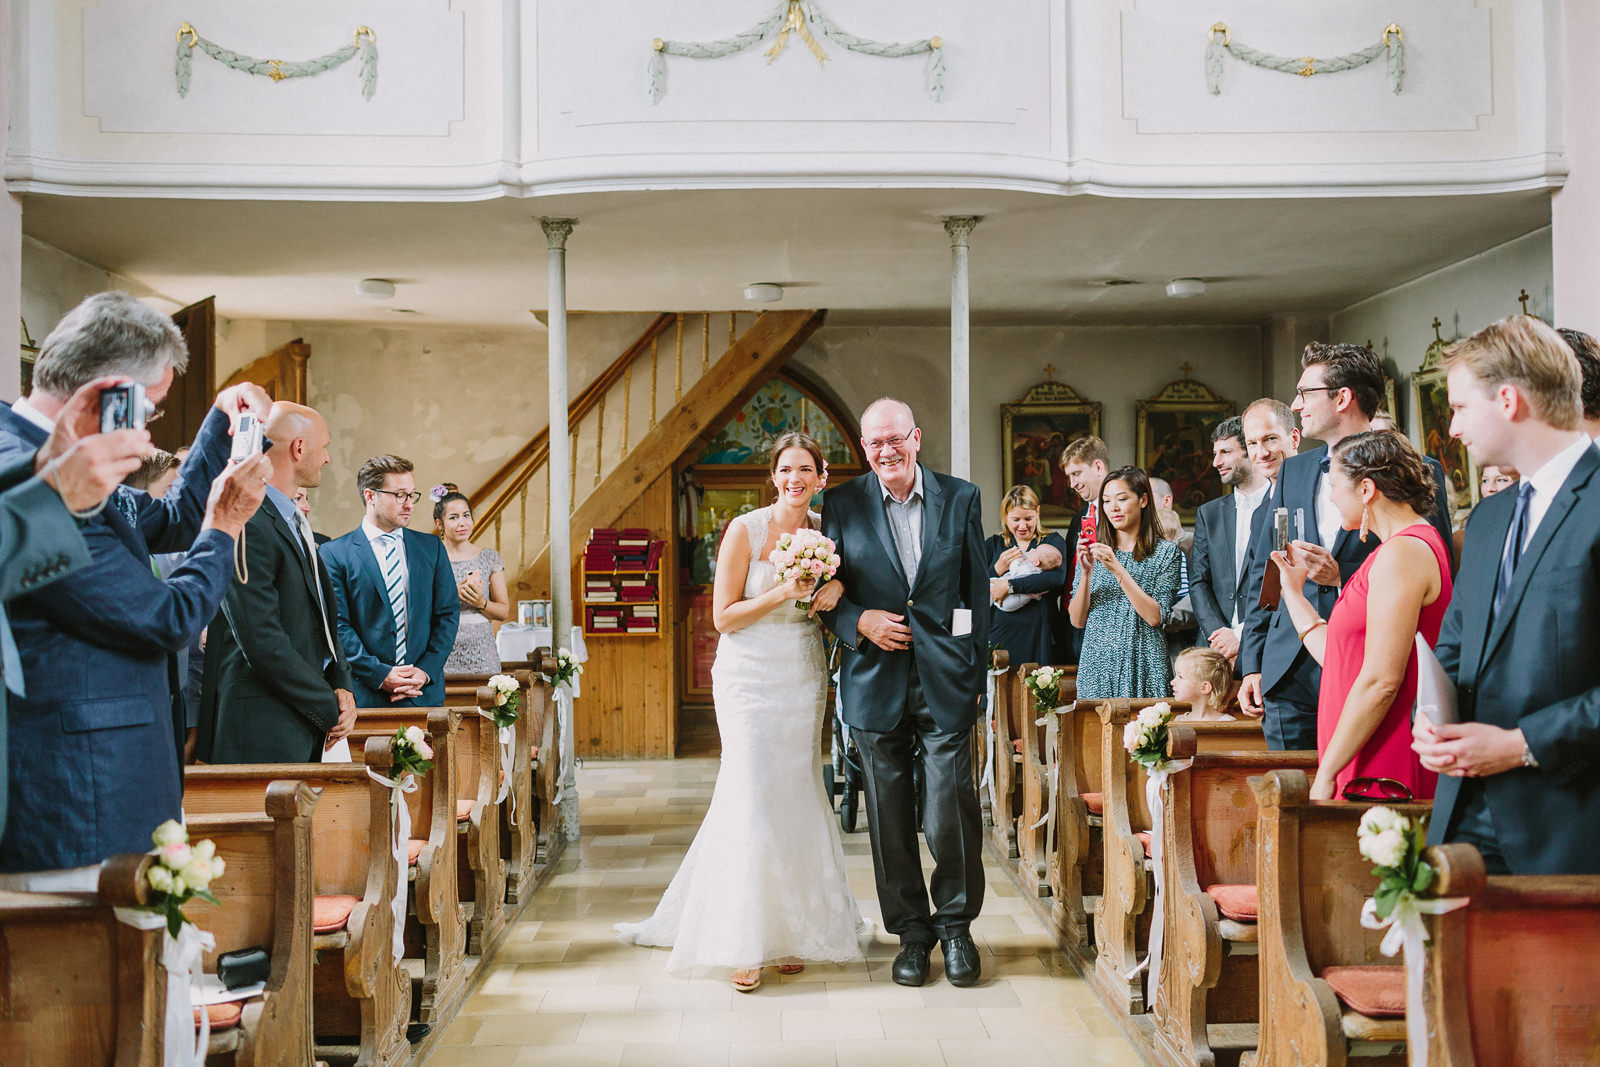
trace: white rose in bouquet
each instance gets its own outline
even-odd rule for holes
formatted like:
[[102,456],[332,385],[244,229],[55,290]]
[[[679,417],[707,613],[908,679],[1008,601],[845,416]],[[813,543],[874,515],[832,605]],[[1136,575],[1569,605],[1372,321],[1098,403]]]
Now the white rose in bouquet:
[[1368,809],[1361,818],[1360,831],[1361,835],[1374,835],[1387,830],[1403,830],[1409,828],[1409,821],[1391,807],[1378,805]]
[[171,893],[173,875],[169,869],[159,864],[154,864],[147,870],[147,879],[152,889],[165,893]]
[[198,891],[203,891],[208,888],[212,878],[212,860],[195,857],[181,871],[182,878],[189,886]]
[[168,845],[187,842],[187,832],[184,826],[174,820],[169,819],[161,824],[152,834],[153,842],[157,847],[164,847]]
[[189,845],[185,843],[179,842],[164,846],[158,850],[157,854],[162,863],[169,868],[176,871],[180,870],[188,864],[192,857],[192,851]]
[[171,884],[167,891],[171,895],[180,897],[186,894],[189,888],[183,878],[179,875],[175,874],[171,876]]
[[1404,861],[1408,847],[1405,834],[1399,829],[1392,828],[1362,839],[1361,848],[1362,854],[1379,866],[1390,867],[1397,867]]
[[221,857],[215,857],[210,860],[211,872],[211,878],[213,881],[221,877],[224,873],[226,869],[226,863]]
[[414,746],[422,744],[426,742],[426,734],[420,727],[413,725],[406,728],[406,740]]
[[215,844],[209,839],[205,839],[193,845],[192,850],[193,856],[210,861],[215,855]]

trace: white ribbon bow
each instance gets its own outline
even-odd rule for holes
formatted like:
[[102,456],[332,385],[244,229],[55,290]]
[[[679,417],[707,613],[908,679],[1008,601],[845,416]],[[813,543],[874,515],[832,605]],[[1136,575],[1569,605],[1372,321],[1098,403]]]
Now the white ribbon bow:
[[[511,793],[510,815],[515,822],[517,812],[516,797],[511,787],[513,772],[514,748],[514,726],[497,728],[497,739],[499,747],[499,765],[501,776],[497,795],[494,804],[502,804]],[[493,722],[493,716],[480,709],[477,713],[483,718]]]
[[1130,980],[1148,966],[1145,1003],[1148,1009],[1153,1004],[1158,988],[1164,937],[1164,877],[1163,836],[1165,800],[1164,787],[1171,774],[1190,768],[1192,760],[1166,760],[1148,769],[1146,784],[1147,807],[1151,816],[1151,869],[1154,882],[1153,911],[1146,957],[1126,975]]
[[552,807],[559,806],[567,799],[568,781],[575,780],[574,721],[573,695],[567,685],[561,684],[553,687],[557,711],[561,753],[559,778],[556,797],[552,800]]
[[1428,1030],[1424,1014],[1423,995],[1424,943],[1429,940],[1421,915],[1441,915],[1465,906],[1470,900],[1465,897],[1424,899],[1407,892],[1401,894],[1389,917],[1381,920],[1376,917],[1376,898],[1368,898],[1364,903],[1360,919],[1362,926],[1369,929],[1388,929],[1380,944],[1380,952],[1391,957],[1404,949],[1408,1062],[1415,1067],[1423,1067],[1428,1061]]
[[985,732],[986,757],[980,786],[986,788],[989,795],[991,811],[997,826],[999,819],[994,767],[996,755],[996,732],[995,727],[997,678],[1006,673],[1006,670],[987,670]]
[[380,775],[368,768],[367,772],[371,778],[391,790],[391,805],[395,810],[392,851],[397,863],[397,885],[392,907],[394,920],[393,939],[394,958],[397,962],[404,957],[404,938],[409,872],[407,849],[410,838],[411,815],[403,794],[415,793],[420,786],[413,773],[408,772],[398,782]]
[[167,972],[166,1004],[163,1025],[163,1067],[204,1067],[209,1043],[209,1016],[202,1005],[198,1032],[195,1027],[193,995],[203,969],[203,954],[215,947],[214,936],[185,921],[175,939],[167,931],[167,922],[164,915],[137,909],[115,908],[116,919],[127,925],[142,930],[159,929],[163,931],[160,962]]

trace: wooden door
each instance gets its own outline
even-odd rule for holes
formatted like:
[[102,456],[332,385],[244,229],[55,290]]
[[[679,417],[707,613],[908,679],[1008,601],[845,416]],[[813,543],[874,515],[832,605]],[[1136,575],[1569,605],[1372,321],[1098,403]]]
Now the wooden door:
[[214,297],[209,297],[175,313],[171,318],[183,333],[190,355],[186,371],[176,377],[161,407],[162,417],[149,425],[153,443],[169,453],[192,443],[215,398],[215,320]]

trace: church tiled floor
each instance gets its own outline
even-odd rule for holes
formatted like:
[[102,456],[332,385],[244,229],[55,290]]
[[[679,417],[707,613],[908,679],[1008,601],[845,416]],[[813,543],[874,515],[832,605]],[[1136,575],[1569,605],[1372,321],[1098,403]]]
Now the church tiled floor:
[[[611,931],[614,923],[650,914],[693,838],[710,798],[718,764],[712,758],[645,762],[591,762],[579,772],[584,833],[508,935],[479,987],[444,1033],[427,1063],[432,1067],[524,1065],[829,1065],[982,1064],[1137,1065],[1138,1058],[998,868],[986,858],[987,894],[973,934],[983,955],[983,983],[963,990],[944,982],[937,949],[929,984],[919,989],[896,986],[888,976],[897,941],[879,934],[864,945],[864,962],[811,967],[792,979],[764,971],[762,988],[751,994],[734,993],[725,979],[681,979],[664,973],[668,951],[625,945]],[[867,834],[844,837],[851,884],[864,914],[878,919]]]

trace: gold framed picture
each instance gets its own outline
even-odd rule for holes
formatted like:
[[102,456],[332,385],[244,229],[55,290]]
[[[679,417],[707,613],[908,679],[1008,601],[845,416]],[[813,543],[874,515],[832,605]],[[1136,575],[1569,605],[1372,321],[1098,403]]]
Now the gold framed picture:
[[1060,467],[1060,454],[1072,440],[1101,434],[1102,403],[1083,399],[1067,384],[1051,380],[1034,385],[1017,403],[1001,405],[1004,490],[1023,484],[1032,488],[1041,500],[1041,522],[1048,526],[1067,522],[1079,508],[1079,501]]
[[1445,370],[1441,363],[1442,353],[1449,343],[1437,337],[1428,347],[1422,365],[1411,377],[1417,424],[1413,440],[1421,452],[1439,461],[1446,476],[1446,492],[1451,506],[1452,520],[1462,520],[1479,499],[1479,472],[1462,442],[1450,436],[1451,411],[1448,401]]
[[1168,384],[1154,397],[1137,401],[1136,463],[1152,478],[1160,477],[1172,484],[1175,509],[1185,521],[1191,521],[1198,506],[1224,495],[1224,488],[1212,464],[1211,432],[1219,422],[1238,413],[1235,403],[1219,396],[1202,383],[1190,379],[1186,378]]

